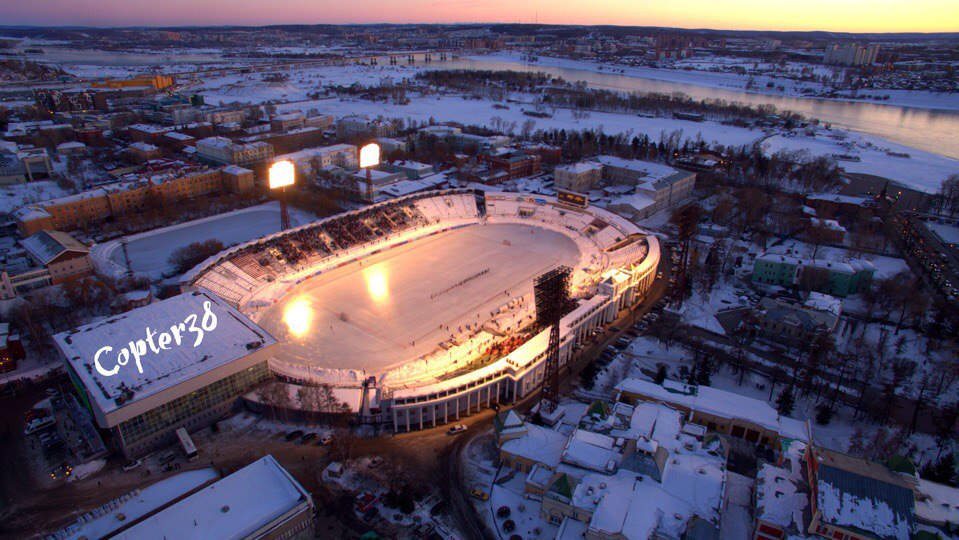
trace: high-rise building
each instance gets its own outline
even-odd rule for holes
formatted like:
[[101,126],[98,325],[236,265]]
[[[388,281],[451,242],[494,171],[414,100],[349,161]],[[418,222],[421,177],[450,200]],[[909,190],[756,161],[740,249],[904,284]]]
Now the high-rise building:
[[851,66],[870,65],[877,61],[879,50],[879,44],[865,44],[861,45],[855,42],[848,42],[846,43],[833,43],[826,46],[823,57],[823,63],[831,65],[840,65]]

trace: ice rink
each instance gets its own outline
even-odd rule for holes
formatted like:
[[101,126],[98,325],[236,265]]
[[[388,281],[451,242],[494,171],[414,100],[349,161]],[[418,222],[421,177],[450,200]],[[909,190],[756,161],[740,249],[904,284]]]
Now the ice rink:
[[[436,349],[460,325],[488,320],[491,312],[519,294],[532,294],[533,277],[561,264],[575,267],[580,253],[574,241],[563,234],[521,224],[497,224],[472,226],[429,237],[342,267],[302,283],[264,313],[259,323],[280,342],[279,360],[322,367],[362,370],[378,375]],[[455,285],[472,276],[466,283]]]

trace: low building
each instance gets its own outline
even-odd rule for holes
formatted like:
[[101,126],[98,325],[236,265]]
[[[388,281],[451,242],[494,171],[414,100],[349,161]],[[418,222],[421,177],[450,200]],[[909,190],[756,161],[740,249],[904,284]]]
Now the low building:
[[370,119],[365,116],[353,115],[343,117],[336,121],[336,128],[337,136],[344,139],[351,139],[360,137],[370,139],[393,135],[393,130],[390,124],[380,119]]
[[653,203],[643,209],[647,216],[668,209],[673,209],[692,195],[695,185],[696,173],[675,169],[666,165],[638,160],[630,160],[609,156],[600,156],[594,159],[603,166],[602,176],[605,182],[613,184],[622,184],[635,187],[634,194],[647,196]]
[[99,428],[110,433],[115,444],[126,457],[142,455],[172,442],[179,427],[193,432],[220,419],[234,408],[240,396],[270,378],[267,361],[274,352],[277,341],[265,331],[218,297],[208,292],[195,291],[186,293],[56,335],[54,341],[62,356],[73,385],[82,402],[91,412]]
[[752,281],[766,284],[800,288],[842,297],[862,291],[869,286],[877,269],[870,261],[859,259],[852,259],[846,262],[798,258],[788,255],[767,253],[756,258],[751,275]]
[[114,300],[111,304],[111,310],[114,315],[126,312],[153,303],[155,299],[149,289],[125,292],[117,294]]
[[89,256],[90,249],[66,233],[59,231],[41,231],[21,241],[24,256],[18,257],[14,254],[7,253],[3,267],[0,271],[0,299],[10,299],[27,292],[51,285],[61,284],[71,280],[89,276],[94,272]]
[[134,124],[127,127],[127,134],[130,140],[134,142],[139,142],[151,144],[159,144],[162,136],[166,133],[174,130],[174,127],[164,126],[160,126],[152,124]]
[[161,156],[161,152],[160,148],[152,144],[140,142],[136,142],[127,147],[127,152],[131,161],[138,163],[144,163],[151,160],[159,158]]
[[539,174],[542,170],[542,160],[541,156],[528,154],[517,150],[506,150],[494,153],[482,154],[480,159],[493,171],[502,171],[506,173],[505,180],[513,180],[524,177]]
[[274,131],[285,131],[296,128],[303,127],[305,120],[305,115],[300,111],[296,111],[274,116],[270,119],[270,129]]
[[155,171],[149,168],[145,173],[128,180],[67,196],[27,205],[16,210],[13,215],[21,236],[28,236],[42,230],[54,230],[73,231],[112,216],[142,209],[151,194],[167,198],[172,201],[188,199],[221,191],[244,193],[253,189],[253,174],[251,170],[236,166],[213,169],[171,161],[171,166],[163,170]]
[[662,403],[688,414],[693,423],[704,426],[711,431],[771,447],[775,449],[780,447],[781,439],[806,439],[807,432],[805,424],[799,420],[779,415],[777,411],[765,401],[748,397],[707,386],[695,386],[667,380],[660,384],[637,378],[627,378],[616,385],[616,400],[629,404],[642,402]]
[[242,166],[258,164],[272,159],[274,155],[274,150],[271,144],[261,141],[239,144],[226,137],[213,136],[196,141],[197,156],[208,162],[227,165],[233,164]]
[[348,180],[354,184],[356,190],[365,202],[372,203],[380,198],[380,191],[396,183],[407,179],[406,175],[401,172],[391,172],[375,169],[367,169],[354,171],[348,175]]
[[807,238],[817,241],[818,243],[837,244],[841,244],[845,238],[846,228],[839,224],[836,220],[811,217],[806,224],[806,234]]
[[302,540],[314,538],[314,505],[311,495],[270,454],[223,478],[142,519],[132,526],[110,537],[118,539],[173,538],[285,539]]
[[779,464],[762,463],[757,474],[754,501],[754,523],[752,540],[781,540],[785,538],[802,537],[806,529],[805,514],[809,505],[809,488],[805,480],[804,462],[805,442],[793,441],[783,451]]
[[48,151],[44,148],[20,148],[16,154],[22,170],[28,181],[34,181],[38,179],[45,179],[50,178],[53,172]]
[[585,161],[572,164],[556,166],[554,170],[554,187],[558,189],[562,189],[579,193],[585,193],[596,188],[602,179],[602,174],[603,166],[595,162]]
[[831,333],[835,331],[839,323],[842,305],[839,299],[821,293],[811,292],[806,301],[802,302],[785,298],[777,298],[765,297],[760,300],[757,311],[760,333],[763,337],[784,344],[811,343],[817,334],[822,332]]
[[22,345],[20,334],[15,330],[11,329],[10,323],[0,323],[0,373],[8,372],[16,370],[18,361],[25,358],[25,352]]
[[807,480],[810,490],[809,512],[811,516],[807,531],[827,538],[901,540],[909,540],[916,529],[915,502],[914,486],[916,478],[907,479],[903,474],[892,471],[885,465],[811,445],[806,448],[805,456]]
[[391,162],[385,162],[381,164],[380,168],[385,171],[390,172],[400,172],[406,175],[407,179],[414,180],[419,179],[434,174],[434,169],[432,165],[406,160],[399,160]]

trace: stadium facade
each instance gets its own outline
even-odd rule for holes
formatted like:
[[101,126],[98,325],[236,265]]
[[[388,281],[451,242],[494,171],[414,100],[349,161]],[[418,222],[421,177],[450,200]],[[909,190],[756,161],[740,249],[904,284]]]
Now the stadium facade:
[[[594,331],[612,322],[621,312],[642,299],[652,285],[660,257],[658,241],[625,219],[597,207],[579,208],[564,204],[553,197],[462,189],[421,193],[380,203],[230,248],[199,265],[184,276],[183,290],[208,289],[254,319],[303,282],[372,256],[436,234],[461,228],[489,224],[523,224],[566,234],[582,252],[571,282],[577,306],[561,320],[561,361],[563,365]],[[364,421],[391,423],[396,431],[420,429],[451,421],[497,403],[516,401],[536,391],[542,381],[547,333],[534,335],[513,351],[474,370],[461,369],[477,348],[471,345],[503,337],[493,329],[490,335],[483,331],[442,344],[441,355],[426,359],[429,367],[411,368],[420,359],[414,358],[401,369],[375,374],[286,361],[281,354],[270,360],[270,371],[283,382],[308,386],[322,384],[357,393],[355,411]]]

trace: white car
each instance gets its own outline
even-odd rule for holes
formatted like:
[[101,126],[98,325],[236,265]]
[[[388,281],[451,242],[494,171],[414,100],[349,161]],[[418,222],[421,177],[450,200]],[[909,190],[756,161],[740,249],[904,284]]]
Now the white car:
[[30,435],[44,428],[55,424],[55,419],[51,416],[46,416],[48,417],[37,418],[28,422],[24,432],[25,435]]
[[450,427],[448,430],[448,435],[453,435],[458,434],[464,432],[469,428],[464,424],[461,424]]
[[127,472],[135,469],[142,465],[142,460],[136,459],[137,460],[132,460],[126,463],[123,467],[123,471]]
[[327,434],[325,434],[319,439],[320,444],[325,445],[329,445],[332,441],[333,439],[331,435]]

